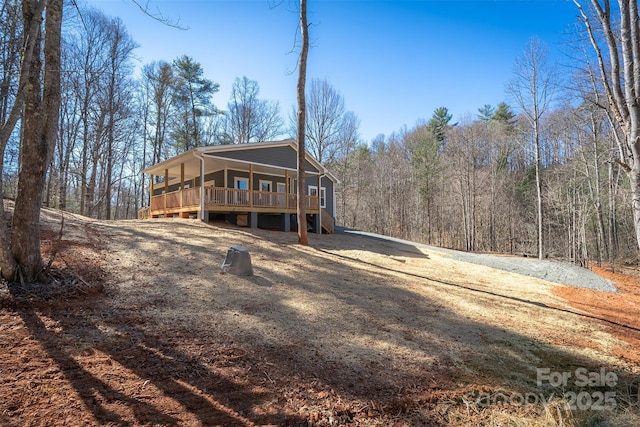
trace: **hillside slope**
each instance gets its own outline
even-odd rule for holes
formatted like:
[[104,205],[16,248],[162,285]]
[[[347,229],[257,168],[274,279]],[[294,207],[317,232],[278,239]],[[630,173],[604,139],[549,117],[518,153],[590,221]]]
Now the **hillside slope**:
[[[568,287],[455,259],[445,252],[389,240],[347,235],[311,235],[311,247],[299,246],[293,233],[221,227],[190,220],[160,220],[101,222],[65,214],[65,234],[54,265],[80,274],[85,283],[102,281],[104,294],[29,301],[5,293],[2,300],[0,340],[8,344],[0,353],[0,423],[8,425],[361,425],[474,425],[525,420],[526,425],[569,425],[603,417],[615,425],[629,425],[637,411],[640,329],[638,312],[613,318],[623,300],[638,311],[638,284],[627,276],[617,295]],[[540,369],[558,372],[616,373],[615,385],[585,387],[570,380],[564,389],[537,382]],[[220,266],[230,245],[247,247],[253,260],[254,276],[240,277],[221,273]],[[600,411],[592,405],[585,411],[564,411],[567,390],[594,400],[600,392],[613,392],[618,411]],[[514,398],[527,394],[554,399],[547,407],[538,401],[520,405]],[[60,219],[54,211],[44,211],[42,220],[54,231]],[[52,231],[43,244],[48,251],[57,245]],[[495,397],[509,396],[506,404]]]

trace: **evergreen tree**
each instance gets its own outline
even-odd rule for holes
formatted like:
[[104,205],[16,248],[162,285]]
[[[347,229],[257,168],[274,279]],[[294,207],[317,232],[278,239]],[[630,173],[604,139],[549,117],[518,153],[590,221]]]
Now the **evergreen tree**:
[[450,126],[449,123],[452,117],[449,113],[447,107],[438,107],[434,112],[430,120],[427,125],[432,134],[440,145],[444,144],[446,137],[447,128]]
[[219,84],[203,77],[203,70],[200,64],[187,55],[183,55],[173,62],[176,74],[175,103],[178,112],[174,126],[173,136],[175,140],[176,152],[182,152],[203,145],[202,140],[203,126],[201,122],[201,118],[214,115],[217,111],[210,98],[219,90]]
[[505,124],[513,124],[515,119],[515,115],[510,108],[505,102],[500,102],[495,111],[491,116],[491,120],[494,121],[501,122]]
[[496,111],[494,107],[493,107],[489,104],[485,104],[484,106],[478,109],[478,118],[481,122],[485,123],[489,123],[492,119],[492,118]]

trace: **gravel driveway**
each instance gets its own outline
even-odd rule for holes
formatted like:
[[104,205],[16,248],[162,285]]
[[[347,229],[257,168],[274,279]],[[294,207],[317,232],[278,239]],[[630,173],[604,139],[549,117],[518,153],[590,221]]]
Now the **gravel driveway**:
[[490,267],[501,270],[538,278],[555,283],[571,285],[606,292],[617,292],[616,287],[608,280],[587,269],[567,262],[544,260],[506,255],[481,254],[458,251],[431,246],[376,234],[349,229],[339,229],[337,232],[393,241],[447,254],[456,260]]

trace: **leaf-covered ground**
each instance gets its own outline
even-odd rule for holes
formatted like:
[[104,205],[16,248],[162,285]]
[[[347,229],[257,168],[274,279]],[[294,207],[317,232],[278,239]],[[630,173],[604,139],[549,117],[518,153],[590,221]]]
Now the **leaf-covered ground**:
[[[43,243],[45,254],[57,252],[53,265],[60,285],[51,285],[45,299],[41,288],[10,287],[0,294],[0,424],[9,426],[92,425],[515,425],[598,425],[606,420],[611,425],[636,425],[640,376],[640,285],[632,272],[614,275],[603,270],[621,291],[611,294],[569,287],[452,259],[446,253],[371,237],[335,235],[311,236],[311,247],[297,246],[295,234],[200,223],[192,220],[159,220],[102,222],[65,214],[65,231],[60,243],[56,234],[61,217],[45,209]],[[536,383],[538,368],[559,372],[613,372],[618,379],[614,386],[581,386],[571,379],[565,388]],[[220,266],[230,245],[245,246],[252,256],[254,276],[242,277],[221,273]],[[567,410],[567,392],[594,400],[603,392],[613,393],[616,409],[599,411],[593,404],[584,410]],[[556,397],[547,405],[532,401],[519,405],[516,396]]]

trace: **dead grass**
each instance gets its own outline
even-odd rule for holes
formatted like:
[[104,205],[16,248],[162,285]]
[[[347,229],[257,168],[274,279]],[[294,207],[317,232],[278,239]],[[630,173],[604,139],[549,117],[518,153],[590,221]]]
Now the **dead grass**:
[[[527,277],[452,260],[439,252],[372,238],[333,235],[311,236],[310,247],[298,246],[294,234],[213,226],[190,220],[98,222],[67,215],[65,236],[59,257],[60,268],[83,269],[82,275],[105,284],[104,296],[61,300],[33,306],[4,305],[0,338],[8,347],[1,351],[0,374],[0,421],[9,425],[89,425],[93,424],[228,425],[276,424],[289,425],[606,425],[622,426],[638,414],[637,387],[640,370],[636,354],[640,330],[637,316],[616,318],[616,325],[608,321],[622,300],[602,296],[592,301],[570,289]],[[620,379],[615,389],[619,405],[616,411],[570,411],[560,398],[547,405],[482,405],[474,400],[477,394],[554,392],[536,385],[536,367],[571,373],[578,367],[616,372]],[[246,246],[252,257],[255,276],[239,277],[219,272],[225,254],[230,245]],[[637,281],[622,292],[639,302]],[[56,213],[45,210],[44,218],[55,230]],[[72,414],[79,422],[67,424]]]

